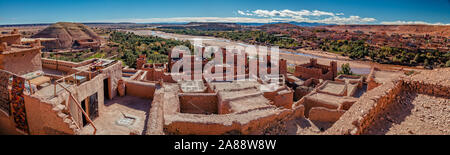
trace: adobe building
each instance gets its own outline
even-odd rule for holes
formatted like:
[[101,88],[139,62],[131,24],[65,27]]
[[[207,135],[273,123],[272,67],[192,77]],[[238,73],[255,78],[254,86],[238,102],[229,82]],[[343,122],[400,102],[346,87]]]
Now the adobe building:
[[312,58],[311,60],[310,58],[310,63],[303,64],[295,66],[295,71],[294,75],[302,79],[308,79],[313,78],[317,79],[330,80],[334,80],[334,79],[337,75],[337,62],[335,61],[331,61],[329,66],[323,65],[317,63],[317,59]]
[[5,134],[76,134],[88,124],[92,124],[92,120],[103,115],[104,101],[111,99],[117,95],[118,82],[122,75],[120,62],[111,60],[93,59],[78,63],[67,62],[47,59],[41,59],[40,51],[43,47],[39,45],[39,40],[29,45],[20,42],[21,36],[17,34],[15,29],[11,34],[2,34],[0,37],[2,43],[0,56],[1,60],[0,77],[2,81],[0,89],[0,133]]
[[[0,69],[9,71],[16,74],[22,75],[33,71],[42,69],[41,60],[41,54],[40,50],[43,48],[41,45],[39,40],[26,44],[22,44],[21,40],[21,36],[16,28],[9,34],[0,34],[0,42],[1,40],[0,49]],[[23,63],[16,63],[21,62]]]

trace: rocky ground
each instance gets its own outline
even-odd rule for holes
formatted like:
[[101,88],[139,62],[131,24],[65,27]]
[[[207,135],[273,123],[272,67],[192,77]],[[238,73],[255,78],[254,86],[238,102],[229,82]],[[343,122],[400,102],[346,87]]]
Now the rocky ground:
[[373,126],[369,128],[366,134],[373,135],[412,135],[410,134],[419,135],[450,135],[450,99],[431,96],[427,95],[405,92],[399,98],[397,103],[390,106],[388,110],[378,117]]
[[279,126],[269,128],[265,130],[263,134],[266,135],[317,135],[331,127],[333,123],[324,122],[312,121],[311,121],[306,118],[296,118],[296,119],[284,122],[280,122]]

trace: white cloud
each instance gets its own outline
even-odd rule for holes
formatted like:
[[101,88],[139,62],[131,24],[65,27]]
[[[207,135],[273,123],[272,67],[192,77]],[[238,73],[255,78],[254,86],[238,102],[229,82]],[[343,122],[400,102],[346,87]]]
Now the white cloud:
[[247,16],[251,16],[253,14],[249,13],[247,12],[249,11],[245,12],[240,10],[238,10],[238,14]]
[[252,11],[252,13],[241,14],[244,15],[250,16],[267,17],[277,17],[275,16],[286,17],[297,18],[305,16],[335,16],[335,14],[331,12],[328,12],[316,10],[311,11],[307,10],[294,11],[286,9],[284,10],[276,10],[268,11],[270,10],[265,10],[257,9],[259,10]]
[[374,22],[377,20],[374,18],[362,18],[358,16],[343,17],[333,16],[334,17],[326,18],[321,20],[317,20],[317,22],[331,24],[362,24],[367,23]]
[[240,15],[248,16],[252,16],[262,18],[270,18],[276,21],[283,21],[287,22],[291,21],[300,22],[307,22],[333,24],[365,24],[374,22],[377,20],[374,18],[364,18],[359,16],[355,16],[343,17],[344,13],[336,13],[324,11],[316,10],[311,11],[309,10],[303,10],[295,11],[286,9],[284,10],[263,10],[260,9],[249,12],[238,11]]
[[421,21],[385,21],[381,22],[381,24],[386,25],[450,25],[450,23],[446,23],[448,24],[437,22],[439,23],[432,23]]
[[238,10],[235,14],[241,17],[182,17],[160,18],[131,19],[118,19],[114,20],[94,21],[91,22],[123,22],[146,23],[154,23],[187,22],[220,22],[243,23],[261,23],[284,22],[304,22],[317,23],[336,24],[340,25],[347,24],[373,24],[396,25],[415,24],[438,25],[450,25],[448,22],[447,24],[441,23],[429,23],[421,21],[384,21],[380,23],[375,23],[377,19],[369,17],[361,17],[356,15],[344,16],[344,13],[337,13],[315,10],[312,11],[308,10],[303,10],[295,11],[286,9],[284,10],[262,10],[260,9],[252,11],[246,10],[247,11]]

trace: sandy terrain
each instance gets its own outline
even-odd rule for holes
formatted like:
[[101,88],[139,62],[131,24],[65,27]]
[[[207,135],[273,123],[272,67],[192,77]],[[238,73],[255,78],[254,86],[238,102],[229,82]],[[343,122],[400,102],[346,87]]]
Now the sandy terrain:
[[275,128],[271,128],[267,129],[264,133],[264,135],[315,135],[319,134],[327,129],[332,126],[332,123],[323,122],[311,121],[305,118],[301,117],[302,118],[298,118],[286,122],[282,122],[282,125],[279,126]]
[[28,38],[35,34],[49,26],[22,26],[20,27],[0,27],[0,33],[3,32],[10,32],[14,29],[18,29],[21,34],[25,33],[26,34],[22,37]]

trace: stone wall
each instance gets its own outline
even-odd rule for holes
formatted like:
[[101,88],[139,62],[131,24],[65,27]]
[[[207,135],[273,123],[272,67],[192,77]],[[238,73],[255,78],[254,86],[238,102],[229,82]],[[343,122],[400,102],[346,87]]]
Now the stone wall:
[[403,82],[391,81],[373,89],[365,94],[355,103],[351,107],[331,128],[327,130],[324,134],[362,134],[372,123],[375,119],[377,115],[381,114],[386,108],[390,104],[396,104],[395,100],[397,96],[403,89]]
[[440,97],[446,98],[450,98],[450,87],[442,85],[441,85],[438,83],[429,83],[421,81],[418,81],[410,80],[408,81],[402,81],[404,86],[405,86],[405,91],[411,91],[423,94]]
[[448,78],[449,70],[441,69],[430,71],[422,71],[423,73],[406,77],[402,77],[386,82],[379,86],[374,88],[362,96],[332,127],[325,132],[325,134],[364,134],[366,129],[370,126],[378,115],[383,113],[387,109],[388,105],[394,104],[398,104],[397,97],[404,91],[412,92],[446,98],[450,98],[450,83]]
[[160,88],[155,91],[155,92],[150,111],[150,116],[148,121],[147,122],[147,131],[144,133],[147,135],[164,135],[164,130],[163,132],[164,126],[164,101],[163,103],[164,97],[164,88]]

